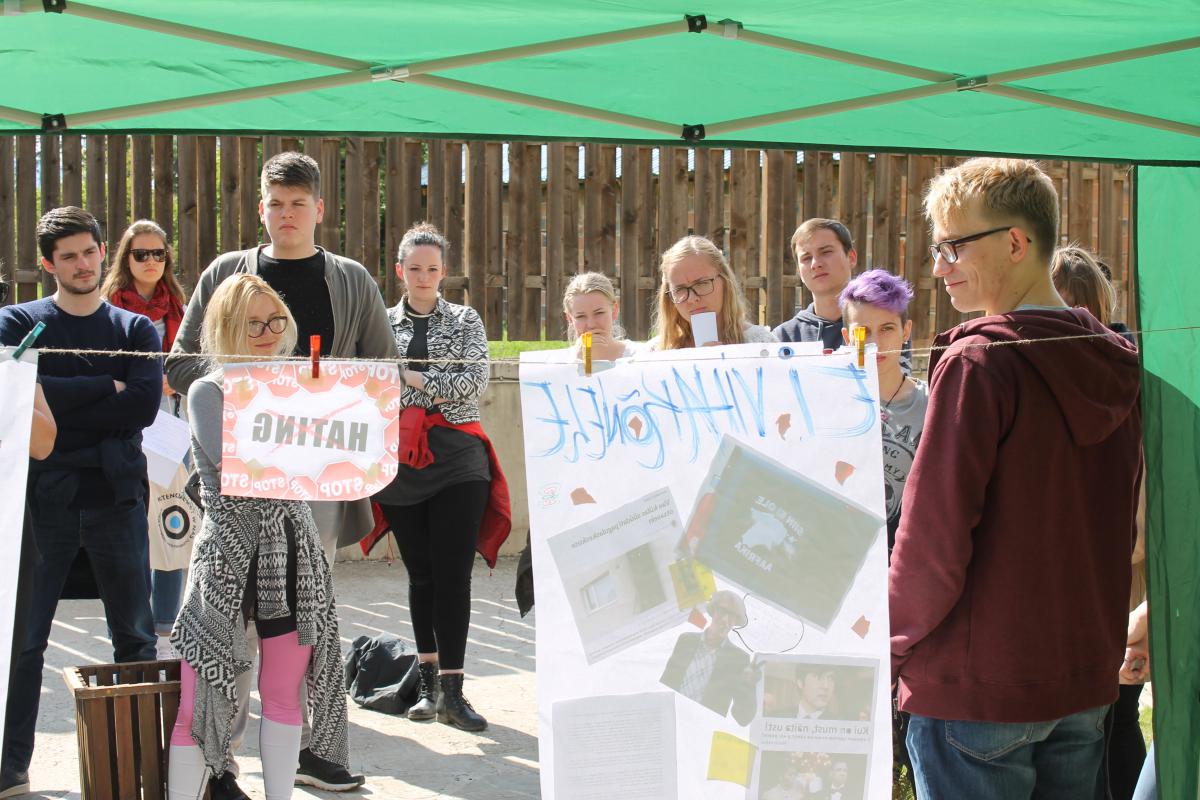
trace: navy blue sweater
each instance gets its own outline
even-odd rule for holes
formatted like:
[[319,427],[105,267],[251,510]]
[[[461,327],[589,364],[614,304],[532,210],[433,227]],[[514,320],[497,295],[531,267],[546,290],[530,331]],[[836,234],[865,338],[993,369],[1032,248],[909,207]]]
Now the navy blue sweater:
[[[41,474],[68,471],[79,475],[77,494],[63,499],[80,507],[96,507],[129,496],[130,486],[116,486],[138,470],[137,463],[121,464],[104,463],[115,458],[141,460],[140,482],[145,483],[145,465],[140,453],[141,431],[153,423],[159,407],[162,388],[162,366],[160,360],[140,357],[81,356],[42,354],[38,362],[39,379],[58,428],[54,451],[46,461],[31,461],[30,478],[32,489]],[[35,344],[36,348],[95,349],[161,353],[161,341],[150,319],[104,303],[92,314],[81,318],[64,312],[49,298],[0,309],[0,345],[16,346],[40,320],[47,325]],[[126,390],[117,393],[114,380],[125,382]]]

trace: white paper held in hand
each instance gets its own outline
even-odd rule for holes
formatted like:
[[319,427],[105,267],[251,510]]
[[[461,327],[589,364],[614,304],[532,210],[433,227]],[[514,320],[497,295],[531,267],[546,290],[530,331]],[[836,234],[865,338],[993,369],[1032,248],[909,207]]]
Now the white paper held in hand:
[[719,339],[717,327],[717,316],[715,312],[705,311],[691,314],[690,320],[695,347],[702,347],[711,343],[719,343]]
[[191,444],[190,427],[188,423],[160,409],[153,425],[143,430],[143,450],[147,459],[147,471],[150,482],[163,486],[170,485]]

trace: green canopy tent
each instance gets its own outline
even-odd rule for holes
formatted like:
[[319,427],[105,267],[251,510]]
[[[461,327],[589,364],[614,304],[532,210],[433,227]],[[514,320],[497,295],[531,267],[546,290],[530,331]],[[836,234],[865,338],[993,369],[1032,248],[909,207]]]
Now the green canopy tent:
[[1200,380],[1200,307],[1182,282],[1194,258],[1188,235],[1200,213],[1200,11],[1194,1],[949,3],[941,0],[833,4],[811,0],[742,0],[722,6],[654,0],[509,0],[505,3],[374,0],[193,0],[157,3],[128,0],[0,0],[0,134],[54,132],[338,133],[430,137],[609,141],[707,146],[1015,154],[1072,159],[1133,161],[1137,167],[1136,224],[1148,473],[1148,539],[1158,750],[1163,798],[1197,797],[1200,776],[1200,549],[1196,543],[1200,516]]

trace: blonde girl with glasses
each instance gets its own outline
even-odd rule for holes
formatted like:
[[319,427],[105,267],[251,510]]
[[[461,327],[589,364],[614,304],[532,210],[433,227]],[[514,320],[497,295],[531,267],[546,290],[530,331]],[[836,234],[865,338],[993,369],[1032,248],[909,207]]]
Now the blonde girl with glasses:
[[740,284],[721,250],[706,237],[688,236],[679,240],[663,254],[660,265],[662,279],[660,296],[654,315],[654,337],[648,342],[652,350],[669,350],[693,347],[695,342],[690,317],[703,311],[716,313],[718,344],[762,343],[778,341],[768,328],[751,323],[748,307]]
[[339,640],[331,570],[308,503],[228,496],[220,492],[223,405],[223,361],[230,356],[239,361],[276,358],[293,353],[297,338],[295,320],[277,293],[257,275],[239,274],[222,281],[208,302],[201,333],[201,352],[208,357],[214,370],[191,385],[188,394],[193,460],[199,476],[205,517],[194,546],[186,595],[171,638],[181,658],[180,710],[170,739],[169,799],[199,798],[210,775],[214,796],[229,796],[233,781],[228,754],[237,704],[235,687],[238,677],[252,668],[254,654],[246,643],[246,626],[253,620],[262,646],[258,685],[262,701],[259,743],[266,800],[290,799],[299,761],[302,722],[301,701],[306,696],[312,727],[310,751],[326,761],[348,768],[347,719],[342,684]]

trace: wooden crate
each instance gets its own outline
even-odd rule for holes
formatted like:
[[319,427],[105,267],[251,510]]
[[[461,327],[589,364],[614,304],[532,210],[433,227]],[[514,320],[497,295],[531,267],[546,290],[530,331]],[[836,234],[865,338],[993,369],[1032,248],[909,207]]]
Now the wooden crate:
[[81,800],[163,800],[166,796],[167,757],[170,736],[177,715],[180,692],[180,662],[175,660],[80,666],[64,669],[64,678],[74,697],[76,710],[81,792]]

